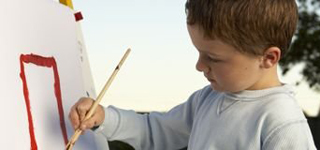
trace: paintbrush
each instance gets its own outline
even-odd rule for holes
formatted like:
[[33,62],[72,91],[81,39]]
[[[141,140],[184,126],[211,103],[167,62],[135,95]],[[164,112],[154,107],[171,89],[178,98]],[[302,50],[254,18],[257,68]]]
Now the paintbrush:
[[[89,119],[93,114],[101,101],[103,96],[104,96],[107,90],[111,84],[114,79],[116,75],[119,71],[122,65],[128,56],[131,50],[130,48],[129,48],[124,55],[117,66],[116,67],[111,76],[110,76],[108,80],[101,91],[96,100],[93,104],[90,109],[86,115],[84,119],[85,120]],[[71,138],[66,146],[66,150],[72,150],[73,147],[75,143],[83,131],[82,130],[78,128],[75,132],[73,136]]]

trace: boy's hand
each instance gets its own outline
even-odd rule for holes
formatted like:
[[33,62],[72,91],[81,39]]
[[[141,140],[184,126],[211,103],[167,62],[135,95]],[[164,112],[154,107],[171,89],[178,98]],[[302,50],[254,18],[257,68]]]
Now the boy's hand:
[[85,115],[86,115],[93,104],[94,102],[94,100],[89,98],[81,98],[71,109],[70,113],[69,114],[69,118],[73,127],[75,130],[79,128],[84,131],[85,130],[90,129],[97,126],[101,125],[103,122],[105,117],[105,113],[103,107],[100,105],[98,106],[96,110],[90,118],[85,121],[84,122]]

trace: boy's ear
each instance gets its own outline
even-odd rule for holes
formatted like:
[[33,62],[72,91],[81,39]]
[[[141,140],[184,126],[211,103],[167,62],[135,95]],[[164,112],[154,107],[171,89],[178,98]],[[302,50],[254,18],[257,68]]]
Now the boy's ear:
[[278,61],[279,62],[281,55],[281,50],[277,47],[269,47],[264,53],[264,54],[262,58],[262,60],[261,67],[267,69],[277,65]]

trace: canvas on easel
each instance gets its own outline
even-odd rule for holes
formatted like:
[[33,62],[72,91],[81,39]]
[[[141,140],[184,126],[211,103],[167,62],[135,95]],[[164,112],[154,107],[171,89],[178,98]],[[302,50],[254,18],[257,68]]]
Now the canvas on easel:
[[[1,149],[24,150],[30,150],[42,149],[51,150],[64,149],[67,140],[73,133],[73,129],[68,119],[68,114],[71,107],[80,97],[87,96],[95,96],[89,65],[85,51],[81,50],[81,45],[79,42],[78,26],[75,20],[73,10],[55,1],[49,0],[0,0],[0,17],[3,21],[0,25],[0,63],[0,68],[2,72],[0,75],[1,106],[0,113],[2,119],[0,141]],[[95,142],[94,136],[92,132],[86,132],[86,134],[81,136],[74,149],[79,150],[93,150],[97,149]]]

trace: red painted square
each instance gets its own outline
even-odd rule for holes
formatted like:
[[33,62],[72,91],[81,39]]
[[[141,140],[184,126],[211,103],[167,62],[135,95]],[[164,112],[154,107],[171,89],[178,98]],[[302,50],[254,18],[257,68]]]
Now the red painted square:
[[53,85],[55,90],[54,92],[56,97],[59,115],[60,123],[61,130],[65,144],[66,145],[68,141],[67,136],[66,128],[65,124],[63,107],[61,95],[60,81],[56,62],[54,58],[52,57],[44,57],[37,55],[33,54],[23,55],[24,54],[20,55],[20,63],[21,71],[20,76],[22,80],[23,86],[23,90],[25,101],[27,112],[29,125],[29,129],[31,145],[31,150],[37,150],[37,144],[34,132],[33,118],[32,117],[30,101],[29,97],[29,93],[26,79],[24,67],[24,63],[28,64],[31,63],[41,67],[53,68],[54,78],[54,85]]

